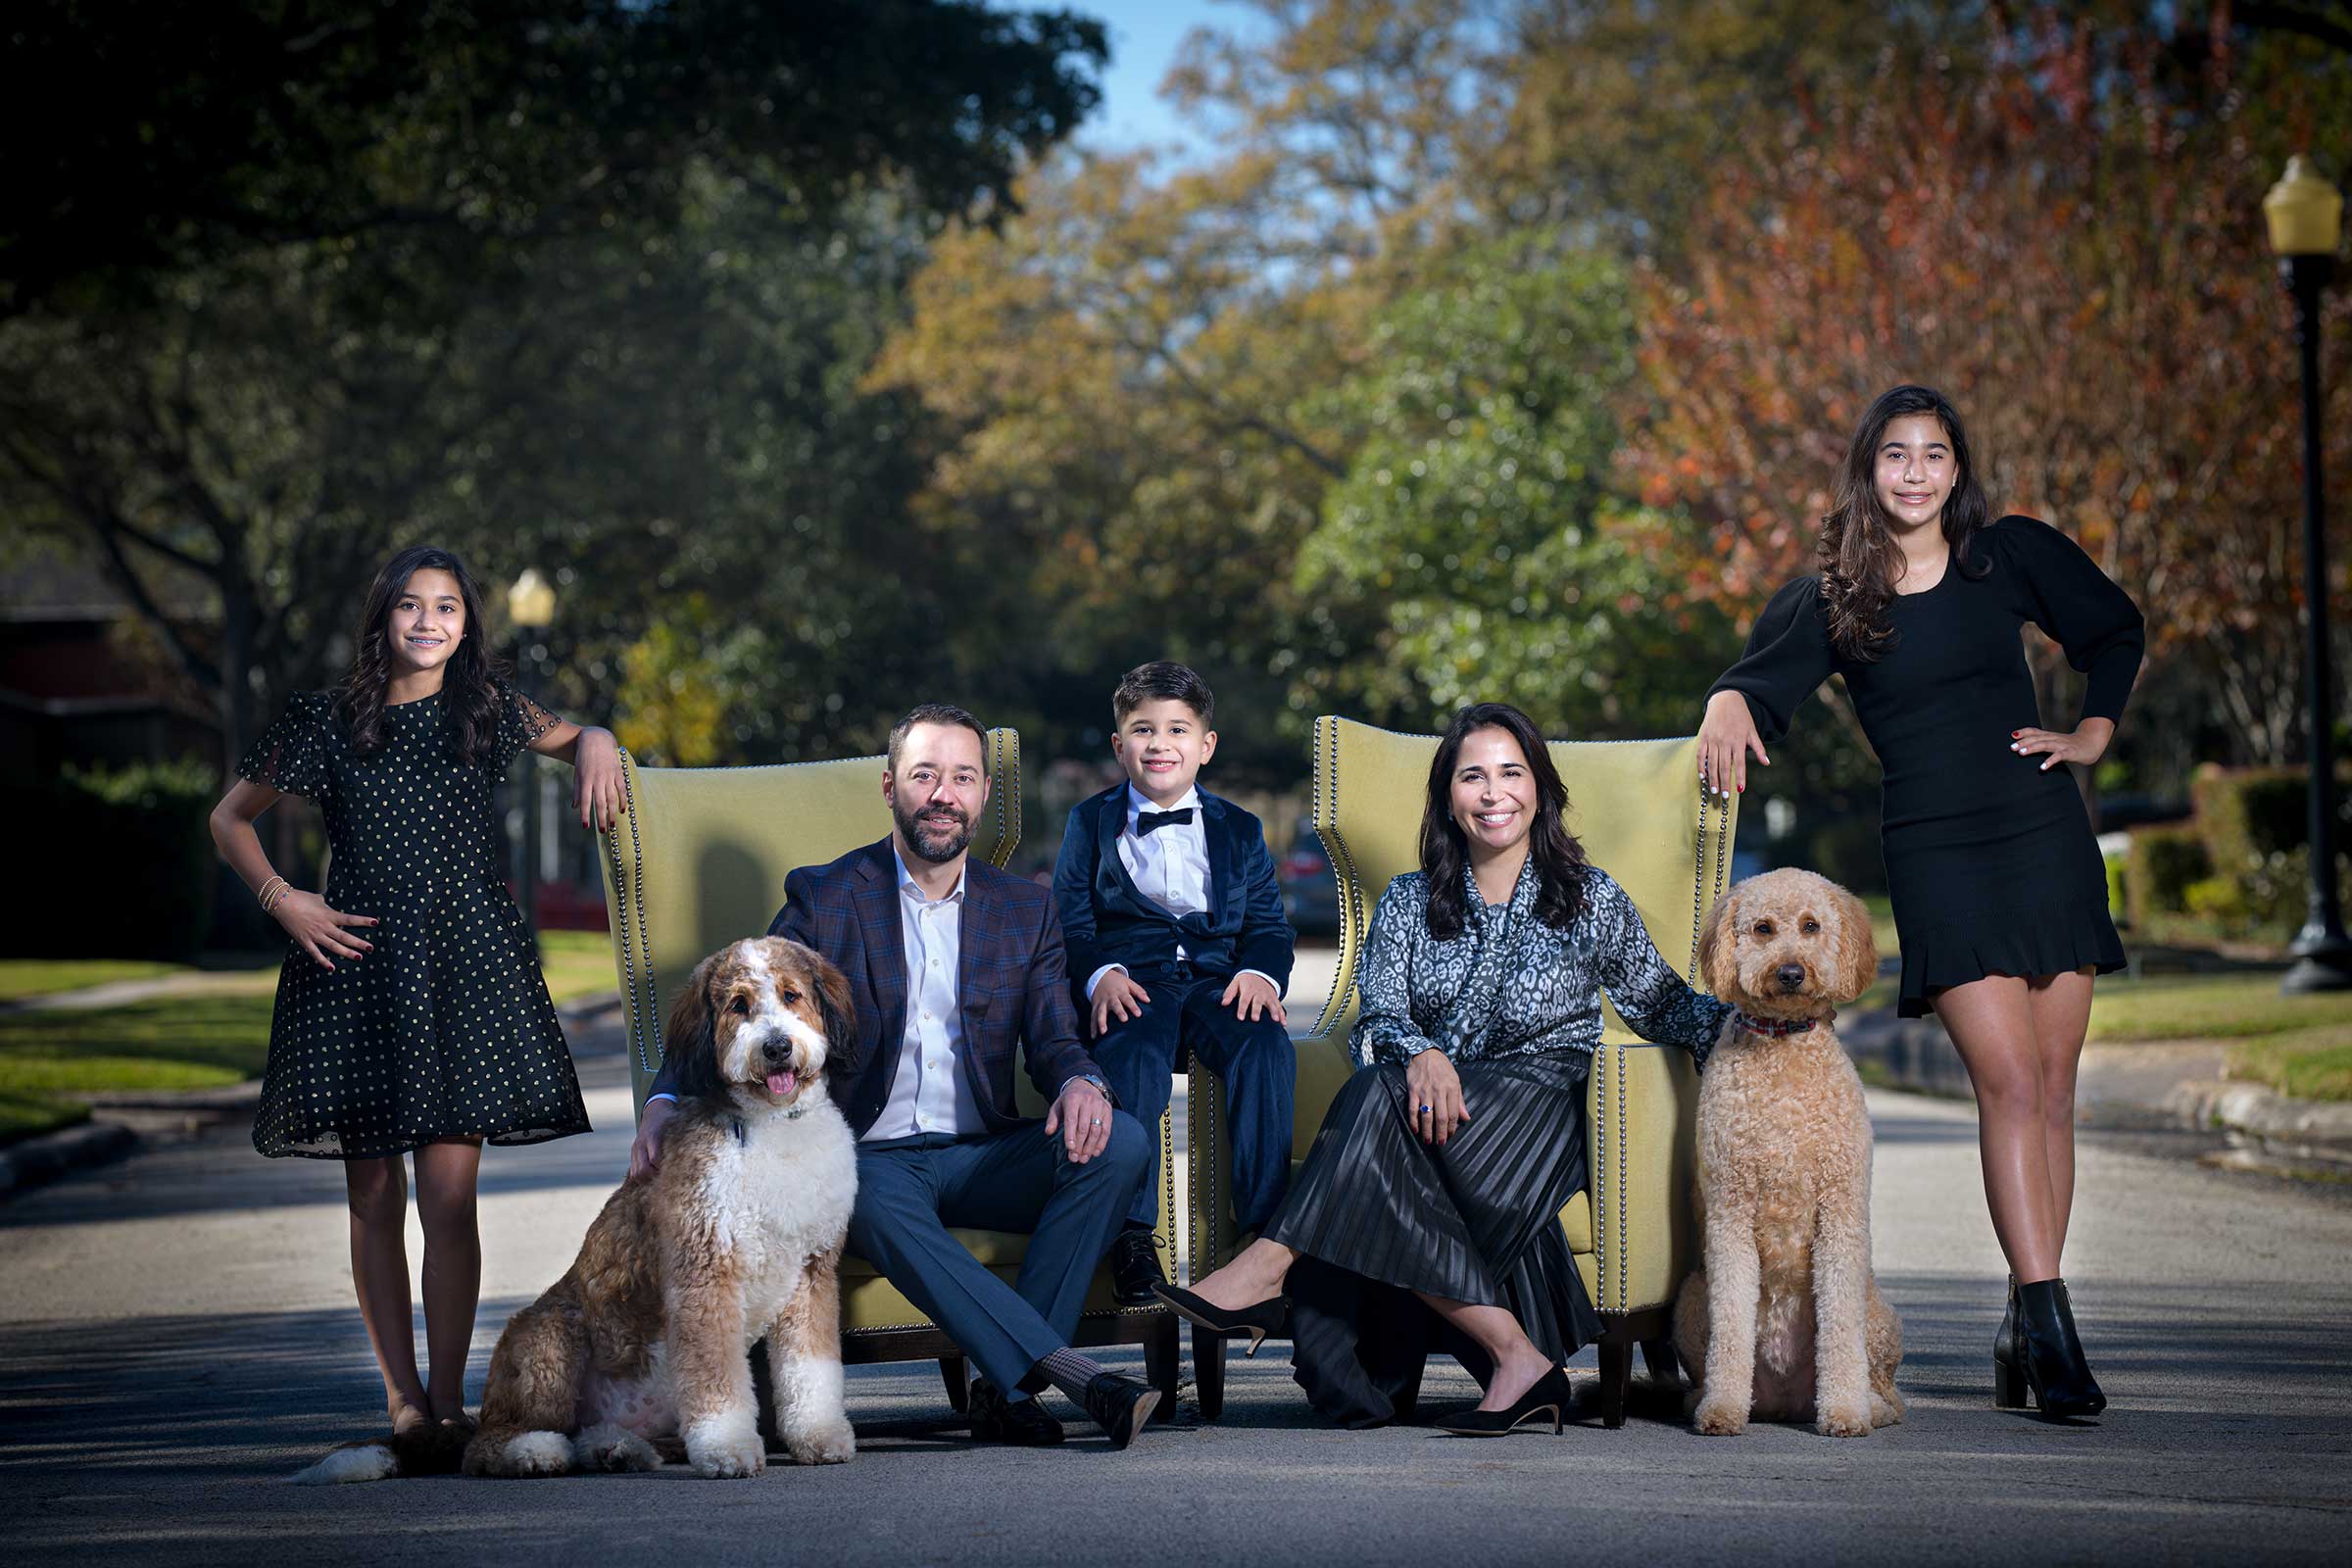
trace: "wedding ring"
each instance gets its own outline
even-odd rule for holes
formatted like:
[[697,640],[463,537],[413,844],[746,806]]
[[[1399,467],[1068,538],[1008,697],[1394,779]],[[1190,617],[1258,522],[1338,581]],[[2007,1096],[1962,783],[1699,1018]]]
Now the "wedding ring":
[[1432,1113],[1434,1107],[1429,1104],[1423,1104],[1418,1107],[1419,1113],[1424,1114],[1428,1114]]

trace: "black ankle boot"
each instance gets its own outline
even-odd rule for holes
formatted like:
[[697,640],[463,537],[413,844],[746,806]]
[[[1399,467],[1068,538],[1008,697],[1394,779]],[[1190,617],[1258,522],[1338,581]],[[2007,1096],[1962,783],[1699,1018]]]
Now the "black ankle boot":
[[2018,1319],[2025,1376],[2045,1420],[2081,1419],[2096,1415],[2106,1406],[2104,1395],[2087,1367],[2071,1313],[2071,1305],[2063,1280],[2053,1279],[2022,1284],[2018,1289]]
[[2030,1402],[2030,1393],[2026,1379],[2024,1348],[2018,1321],[2018,1284],[2012,1273],[2008,1280],[2007,1307],[1993,1348],[1994,1403],[1997,1408],[2023,1408]]

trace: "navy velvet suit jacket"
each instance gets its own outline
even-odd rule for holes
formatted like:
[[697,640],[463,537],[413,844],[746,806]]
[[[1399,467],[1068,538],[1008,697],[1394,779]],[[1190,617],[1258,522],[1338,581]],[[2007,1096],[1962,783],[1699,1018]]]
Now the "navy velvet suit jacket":
[[1118,852],[1117,841],[1125,826],[1128,786],[1123,782],[1075,806],[1068,820],[1053,886],[1066,944],[1069,980],[1082,1004],[1087,979],[1103,964],[1143,965],[1172,961],[1181,943],[1193,964],[1211,975],[1230,975],[1243,969],[1260,970],[1286,990],[1294,961],[1295,934],[1284,911],[1278,876],[1258,819],[1252,813],[1202,789],[1198,792],[1210,874],[1208,909],[1178,918],[1140,892]]
[[[1025,1040],[1028,1070],[1038,1089],[1051,1101],[1072,1077],[1098,1075],[1098,1068],[1081,1043],[1068,985],[1062,934],[1047,890],[979,860],[968,860],[960,924],[957,1000],[962,1025],[960,1055],[990,1132],[1024,1122],[1014,1101],[1013,1064]],[[787,874],[786,902],[766,933],[805,944],[838,966],[849,983],[856,1012],[858,1064],[837,1101],[854,1133],[862,1136],[887,1104],[904,1047],[908,986],[893,841],[887,838],[820,867],[800,867]],[[666,1061],[649,1092],[672,1093]]]

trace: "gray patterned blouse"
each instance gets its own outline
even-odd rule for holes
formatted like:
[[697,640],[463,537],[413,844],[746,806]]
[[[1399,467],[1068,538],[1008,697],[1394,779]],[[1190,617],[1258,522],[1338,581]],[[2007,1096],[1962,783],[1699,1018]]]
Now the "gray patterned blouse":
[[1452,1062],[1575,1049],[1590,1054],[1600,1043],[1603,991],[1629,1025],[1645,1040],[1689,1048],[1701,1068],[1731,1007],[1688,986],[1659,956],[1629,895],[1598,866],[1589,868],[1583,907],[1566,929],[1553,929],[1535,916],[1538,875],[1532,856],[1523,867],[1508,906],[1487,906],[1470,872],[1464,931],[1452,940],[1439,941],[1427,929],[1427,873],[1407,872],[1391,881],[1374,914],[1357,975],[1362,1006],[1349,1046],[1359,1063],[1403,1061],[1429,1048],[1444,1049]]

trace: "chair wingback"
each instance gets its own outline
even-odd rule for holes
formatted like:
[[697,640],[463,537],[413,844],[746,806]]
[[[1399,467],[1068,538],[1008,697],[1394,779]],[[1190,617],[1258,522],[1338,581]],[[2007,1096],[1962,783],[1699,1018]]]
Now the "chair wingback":
[[[1738,806],[1700,793],[1695,738],[1620,742],[1553,742],[1548,748],[1571,801],[1568,824],[1591,859],[1625,887],[1661,956],[1695,982],[1697,937],[1705,913],[1726,887]],[[1688,1056],[1647,1048],[1610,1007],[1589,1091],[1589,1148],[1601,1310],[1622,1312],[1669,1298],[1688,1250],[1693,1079]],[[1372,913],[1392,878],[1418,865],[1418,840],[1427,777],[1440,738],[1396,733],[1326,714],[1315,722],[1312,816],[1341,885],[1341,953],[1336,976],[1312,1035],[1298,1042],[1297,1148],[1307,1148],[1333,1097],[1353,1067],[1346,1043],[1358,1009],[1354,972]],[[1647,1216],[1639,1224],[1627,1217],[1638,1206]]]
[[[880,792],[885,759],[873,757],[796,764],[715,768],[644,768],[623,752],[627,814],[607,837],[606,893],[618,979],[625,1004],[634,1086],[639,1104],[662,1056],[663,1006],[699,960],[727,942],[766,931],[782,901],[786,875],[795,867],[822,864],[890,833],[892,817]],[[1021,831],[1018,734],[999,728],[986,737],[991,796],[974,826],[971,854],[1002,867],[1018,845]]]

